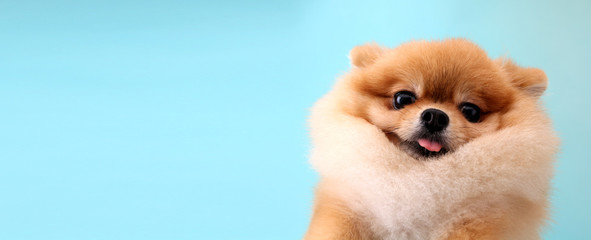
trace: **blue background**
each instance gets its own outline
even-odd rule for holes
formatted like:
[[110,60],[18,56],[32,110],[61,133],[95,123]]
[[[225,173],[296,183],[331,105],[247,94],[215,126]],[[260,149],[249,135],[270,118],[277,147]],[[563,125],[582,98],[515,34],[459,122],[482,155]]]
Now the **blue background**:
[[538,67],[546,71],[551,83],[544,100],[563,141],[554,184],[553,222],[545,233],[545,239],[584,239],[591,235],[591,182],[589,149],[591,88],[591,1],[491,1],[487,3],[424,1],[407,2],[375,1],[356,2],[331,0],[307,1],[16,1],[0,0],[0,239],[299,239],[307,228],[316,175],[307,163],[308,143],[306,123],[309,108],[349,66],[347,55],[352,46],[372,41],[391,47],[412,39],[436,39],[455,36],[471,38],[495,57],[507,55],[523,65]]

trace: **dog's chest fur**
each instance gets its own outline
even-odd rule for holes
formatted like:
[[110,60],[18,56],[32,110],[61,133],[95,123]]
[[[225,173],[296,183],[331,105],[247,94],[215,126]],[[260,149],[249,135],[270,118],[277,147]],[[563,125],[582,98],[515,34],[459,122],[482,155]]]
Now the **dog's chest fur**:
[[389,172],[384,169],[378,169],[365,166],[352,166],[347,172],[348,179],[342,179],[342,196],[347,203],[357,214],[361,215],[364,223],[377,238],[384,239],[434,239],[460,216],[470,214],[466,209],[459,210],[458,207],[463,199],[473,192],[473,179],[466,179],[462,182],[451,182],[444,176],[430,172],[428,168],[401,172]]

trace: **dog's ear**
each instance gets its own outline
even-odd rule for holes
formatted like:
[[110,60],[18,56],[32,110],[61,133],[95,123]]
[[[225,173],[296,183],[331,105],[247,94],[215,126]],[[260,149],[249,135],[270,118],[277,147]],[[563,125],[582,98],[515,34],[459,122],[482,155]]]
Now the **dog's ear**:
[[354,47],[350,52],[350,56],[349,57],[353,66],[361,68],[370,65],[384,52],[384,48],[374,43],[367,44]]
[[548,82],[546,74],[541,69],[533,68],[527,68],[521,67],[517,65],[510,60],[506,59],[499,59],[497,61],[509,77],[511,82],[515,87],[529,95],[535,97],[539,97],[543,94],[547,87]]

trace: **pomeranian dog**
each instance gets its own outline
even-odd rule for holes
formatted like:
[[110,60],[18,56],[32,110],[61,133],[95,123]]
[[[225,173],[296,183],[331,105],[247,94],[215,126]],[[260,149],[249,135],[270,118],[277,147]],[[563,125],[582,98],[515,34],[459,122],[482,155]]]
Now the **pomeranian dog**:
[[541,69],[521,67],[506,59],[491,60],[479,46],[463,39],[452,39],[441,41],[413,41],[392,49],[372,44],[355,47],[350,54],[352,70],[338,81],[332,90],[315,104],[310,121],[313,146],[310,162],[320,175],[311,223],[304,240],[328,239],[539,239],[541,226],[546,222],[550,183],[553,172],[553,162],[559,143],[548,118],[541,108],[539,99],[547,87],[547,77]]

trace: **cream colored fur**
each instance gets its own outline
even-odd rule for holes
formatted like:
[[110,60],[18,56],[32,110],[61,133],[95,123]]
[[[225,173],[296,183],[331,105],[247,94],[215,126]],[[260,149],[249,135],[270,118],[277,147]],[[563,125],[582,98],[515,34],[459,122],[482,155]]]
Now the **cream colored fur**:
[[[434,160],[418,161],[400,150],[388,140],[382,131],[365,120],[343,112],[339,106],[349,101],[343,82],[349,81],[345,76],[334,89],[317,103],[313,110],[311,120],[311,134],[314,144],[310,161],[324,181],[334,183],[330,191],[344,201],[347,206],[360,216],[370,232],[378,239],[444,239],[453,225],[466,218],[477,218],[489,207],[493,212],[508,199],[518,197],[532,202],[546,204],[549,192],[554,156],[557,150],[558,141],[545,114],[538,107],[537,98],[523,96],[514,109],[524,116],[516,125],[474,139],[453,152]],[[518,217],[505,232],[505,239],[539,239],[539,230],[544,221]]]

